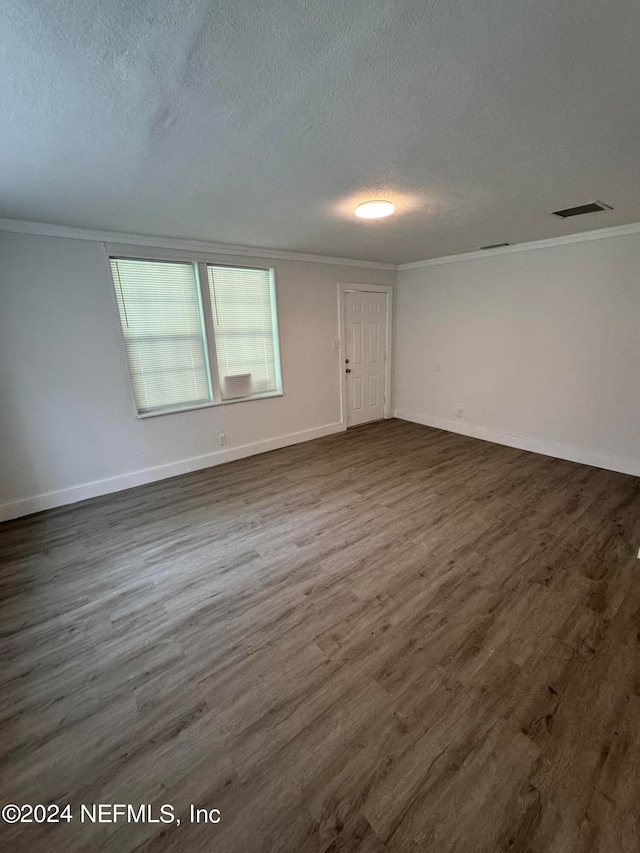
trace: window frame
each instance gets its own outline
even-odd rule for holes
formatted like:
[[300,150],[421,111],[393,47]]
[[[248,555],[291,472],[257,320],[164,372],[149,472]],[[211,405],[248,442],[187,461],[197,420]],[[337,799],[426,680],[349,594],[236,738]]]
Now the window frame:
[[[149,418],[284,396],[281,364],[276,267],[242,262],[230,262],[214,256],[206,257],[199,255],[195,257],[188,252],[165,253],[160,250],[152,252],[132,247],[105,244],[111,286],[124,353],[135,416],[140,420]],[[161,263],[188,263],[193,265],[197,283],[207,372],[212,400],[208,402],[185,406],[181,405],[152,412],[140,412],[137,405],[125,340],[119,313],[111,268],[111,259],[142,261]],[[275,390],[227,400],[222,399],[211,302],[208,280],[208,266],[213,266],[264,271],[269,274],[270,301],[273,327],[273,337],[276,383]]]

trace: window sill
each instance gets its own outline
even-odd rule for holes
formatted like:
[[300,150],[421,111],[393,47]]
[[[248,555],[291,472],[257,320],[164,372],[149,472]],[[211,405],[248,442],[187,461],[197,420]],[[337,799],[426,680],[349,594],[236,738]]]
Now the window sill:
[[250,396],[221,401],[215,401],[193,406],[187,406],[183,408],[174,408],[155,412],[143,413],[136,413],[137,419],[145,419],[174,414],[200,410],[202,409],[220,407],[233,404],[284,396],[283,391],[273,391]]

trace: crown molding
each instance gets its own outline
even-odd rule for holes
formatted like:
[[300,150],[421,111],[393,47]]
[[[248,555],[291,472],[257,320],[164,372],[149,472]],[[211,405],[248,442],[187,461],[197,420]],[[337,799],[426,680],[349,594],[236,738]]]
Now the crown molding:
[[120,232],[101,231],[23,220],[0,218],[0,232],[7,232],[66,238],[133,246],[181,250],[200,253],[316,263],[373,269],[400,271],[485,258],[596,240],[640,233],[640,222],[522,243],[500,248],[463,253],[396,265],[396,264],[270,249],[179,238],[161,237]]
[[400,271],[409,270],[436,265],[474,260],[501,255],[515,254],[521,252],[555,247],[570,244],[640,233],[640,222],[627,225],[607,228],[540,240],[522,243],[500,248],[475,251],[402,264],[396,268]]
[[397,270],[395,264],[270,249],[179,238],[161,237],[127,233],[92,230],[81,228],[6,218],[0,218],[0,231],[43,236],[58,237],[116,244],[181,250],[202,253],[317,263],[374,269]]

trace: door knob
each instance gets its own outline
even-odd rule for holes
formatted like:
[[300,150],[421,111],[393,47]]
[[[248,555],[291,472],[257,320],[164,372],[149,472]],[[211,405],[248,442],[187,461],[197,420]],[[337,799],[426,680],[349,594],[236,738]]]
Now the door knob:
[[350,368],[346,368],[346,373],[349,374],[351,373],[351,369]]

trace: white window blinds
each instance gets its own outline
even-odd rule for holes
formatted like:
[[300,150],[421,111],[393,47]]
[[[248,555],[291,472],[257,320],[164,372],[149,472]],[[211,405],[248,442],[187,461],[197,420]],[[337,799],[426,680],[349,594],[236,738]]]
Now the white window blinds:
[[270,270],[238,268],[208,265],[208,277],[220,387],[223,400],[249,396],[276,391],[279,386],[274,294]]
[[111,258],[111,267],[138,411],[142,414],[202,405],[212,401],[196,268],[194,264]]

